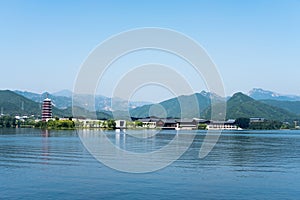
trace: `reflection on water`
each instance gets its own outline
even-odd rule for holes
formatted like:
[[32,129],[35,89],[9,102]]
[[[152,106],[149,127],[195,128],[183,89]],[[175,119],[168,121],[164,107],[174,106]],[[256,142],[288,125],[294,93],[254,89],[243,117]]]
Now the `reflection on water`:
[[[61,135],[57,132],[51,133],[51,131],[46,130],[42,130],[26,129],[28,132],[24,132],[25,129],[2,129],[0,137],[0,166],[15,167],[32,167],[35,165],[43,164],[60,165],[69,165],[77,162],[78,155],[78,151],[81,152],[82,150],[82,146],[78,145],[78,140],[74,137],[72,137],[75,133],[72,132],[70,135],[66,132]],[[4,134],[3,131],[7,131]]]
[[42,138],[43,136],[42,143],[42,159],[44,160],[43,164],[48,164],[49,158],[49,150],[48,145],[49,147],[48,141],[48,137],[50,137],[49,132],[48,130],[42,130]]
[[[295,199],[299,197],[300,179],[300,131],[260,131],[224,132],[216,145],[207,157],[199,159],[199,151],[206,132],[198,131],[190,148],[176,161],[168,167],[156,172],[143,174],[132,174],[119,172],[105,166],[94,159],[84,147],[79,138],[76,131],[44,131],[33,129],[0,129],[0,199],[129,199],[217,199]],[[152,152],[168,144],[176,135],[171,131],[160,132],[155,134],[142,131],[127,131],[127,133],[103,132],[112,143],[122,149],[134,152]],[[179,134],[189,134],[189,132],[179,132]]]
[[[131,131],[125,134],[106,132],[94,130],[79,130],[78,134],[82,142],[91,154],[102,163],[112,168],[122,172],[141,173],[156,171],[169,165],[176,160],[188,149],[194,138],[195,133],[191,133],[185,134],[174,131],[169,132],[165,131],[159,132],[153,136],[153,131],[144,130],[140,131]],[[124,142],[120,144],[120,137]],[[147,133],[149,137],[146,137]]]

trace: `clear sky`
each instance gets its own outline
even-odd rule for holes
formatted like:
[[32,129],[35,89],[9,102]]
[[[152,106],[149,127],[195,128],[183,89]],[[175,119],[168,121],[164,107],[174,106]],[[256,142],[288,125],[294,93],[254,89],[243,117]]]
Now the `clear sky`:
[[[134,28],[147,27],[159,27],[172,29],[188,35],[204,47],[217,66],[222,76],[227,95],[231,95],[238,91],[247,92],[255,87],[263,88],[285,94],[300,94],[300,1],[292,0],[222,1],[105,1],[15,1],[0,1],[0,89],[23,90],[38,92],[48,91],[53,92],[65,89],[73,90],[73,85],[82,63],[93,49],[101,42],[112,35]],[[108,94],[103,90],[104,95]]]

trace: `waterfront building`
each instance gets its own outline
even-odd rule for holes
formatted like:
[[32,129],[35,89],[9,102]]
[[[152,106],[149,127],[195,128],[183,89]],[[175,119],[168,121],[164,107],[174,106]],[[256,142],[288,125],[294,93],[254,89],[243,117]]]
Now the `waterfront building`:
[[[176,119],[166,119],[164,120],[160,120],[163,122],[163,126],[160,128],[165,129],[173,129],[175,130],[177,126],[177,124]],[[161,122],[156,123],[159,124],[160,127],[161,125],[160,126]]]
[[101,120],[91,119],[84,119],[76,118],[72,118],[72,121],[74,121],[76,127],[79,128],[99,128],[103,127],[104,123],[105,122]]
[[209,130],[213,129],[214,130],[239,130],[238,126],[236,125],[235,120],[229,119],[231,120],[223,121],[209,121],[211,122],[207,125],[207,129]]
[[140,119],[138,120],[141,121],[143,124],[143,128],[156,128],[157,126],[157,122],[158,122],[161,120],[157,118],[150,118],[152,117],[148,118]]
[[178,119],[180,120],[176,120],[177,124],[176,130],[191,130],[199,128],[197,127],[198,125],[198,121],[194,119]]
[[116,125],[116,129],[120,129],[121,130],[126,129],[126,121],[124,120],[117,120],[115,121]]

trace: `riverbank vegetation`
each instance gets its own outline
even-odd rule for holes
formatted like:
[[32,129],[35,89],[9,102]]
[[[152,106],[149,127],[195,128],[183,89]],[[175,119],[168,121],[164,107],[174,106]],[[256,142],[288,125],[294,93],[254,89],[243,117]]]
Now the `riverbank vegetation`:
[[54,120],[50,120],[46,122],[47,121],[40,121],[36,122],[35,127],[35,128],[50,129],[74,129],[75,127],[75,123],[71,120],[73,119],[65,120],[67,119],[62,120],[56,119]]
[[[74,120],[71,118],[67,118],[61,119],[57,118],[46,121],[37,120],[32,117],[29,117],[25,119],[19,119],[15,117],[7,116],[0,116],[0,128],[31,128],[52,129],[56,129],[60,130],[82,128],[99,128],[108,130],[112,130],[116,129],[116,121],[111,119],[107,120],[83,120],[85,121]],[[268,130],[289,129],[293,129],[298,128],[293,123],[291,124],[287,122],[283,122],[272,120],[266,120],[259,122],[251,122],[249,118],[237,118],[235,122],[238,127],[243,129],[250,130]],[[145,128],[142,122],[137,120],[138,121],[126,121],[126,128],[130,129],[141,128]],[[207,124],[198,124],[198,129],[203,130],[207,129]]]

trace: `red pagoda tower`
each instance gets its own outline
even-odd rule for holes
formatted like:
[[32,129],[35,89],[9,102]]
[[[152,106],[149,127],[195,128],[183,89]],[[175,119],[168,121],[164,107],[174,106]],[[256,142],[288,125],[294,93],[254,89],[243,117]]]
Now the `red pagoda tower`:
[[45,98],[42,105],[42,121],[47,121],[52,118],[52,105],[51,98],[50,100],[47,96],[46,100]]

